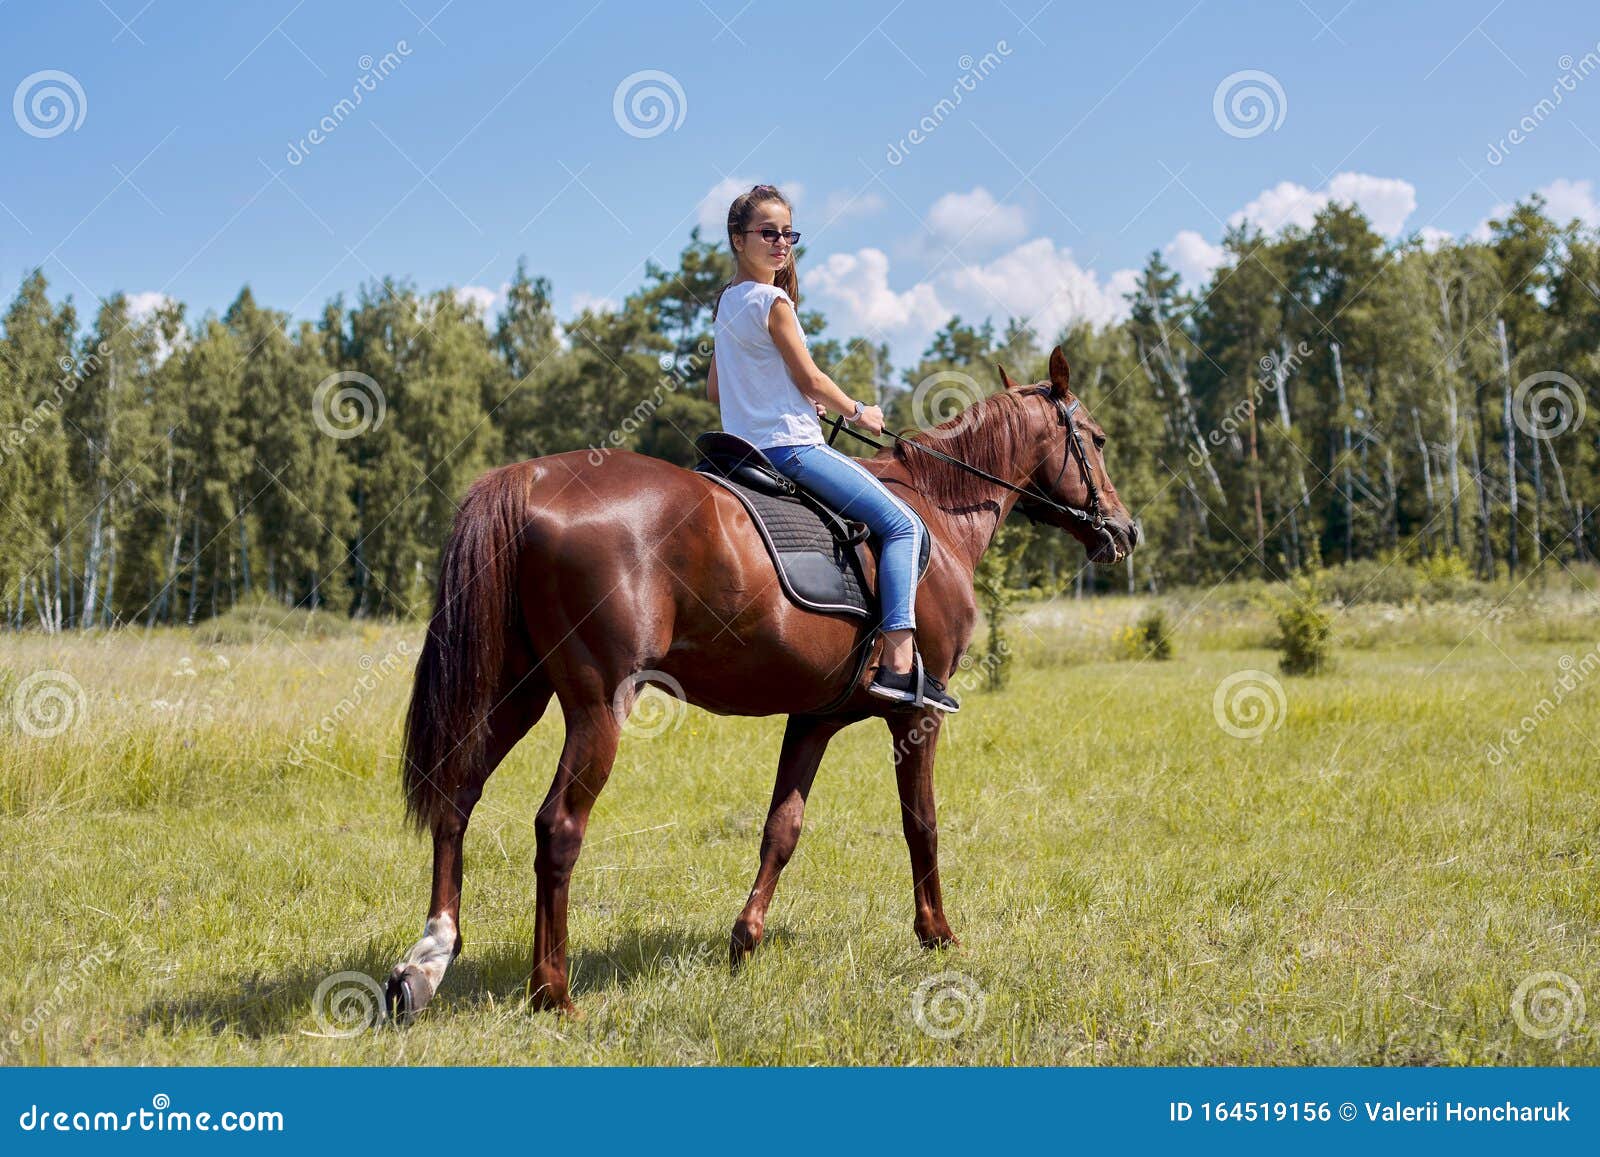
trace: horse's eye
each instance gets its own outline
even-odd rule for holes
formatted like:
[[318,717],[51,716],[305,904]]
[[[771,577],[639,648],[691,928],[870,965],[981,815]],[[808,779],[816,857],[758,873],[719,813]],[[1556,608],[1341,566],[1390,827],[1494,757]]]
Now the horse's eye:
[[1107,440],[1105,435],[1101,434],[1095,436],[1093,441],[1096,448],[1103,451]]

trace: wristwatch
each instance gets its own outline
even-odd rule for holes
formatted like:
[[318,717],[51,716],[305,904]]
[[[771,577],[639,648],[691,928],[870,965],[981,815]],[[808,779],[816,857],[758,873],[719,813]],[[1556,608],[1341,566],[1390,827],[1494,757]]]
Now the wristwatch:
[[860,419],[866,407],[860,400],[856,400],[853,413],[846,418],[847,421],[853,424]]

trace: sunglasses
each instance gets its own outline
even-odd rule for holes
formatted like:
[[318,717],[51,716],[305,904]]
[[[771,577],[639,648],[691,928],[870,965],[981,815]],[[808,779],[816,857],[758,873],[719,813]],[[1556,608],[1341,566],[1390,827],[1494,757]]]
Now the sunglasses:
[[775,244],[781,237],[792,246],[798,243],[802,233],[792,230],[781,230],[769,226],[756,230],[745,230],[744,234],[759,233],[763,240],[769,244]]

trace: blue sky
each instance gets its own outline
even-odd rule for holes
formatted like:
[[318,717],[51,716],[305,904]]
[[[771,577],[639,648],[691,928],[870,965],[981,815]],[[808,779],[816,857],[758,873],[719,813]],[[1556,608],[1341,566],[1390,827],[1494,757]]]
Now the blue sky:
[[[1560,214],[1599,223],[1600,12],[1591,4],[1305,2],[1084,5],[1038,0],[930,5],[877,0],[807,5],[715,0],[675,4],[402,2],[185,4],[172,0],[0,0],[0,94],[12,95],[12,117],[0,120],[0,294],[41,263],[56,293],[86,304],[120,289],[144,304],[163,294],[188,302],[193,314],[224,307],[247,281],[263,302],[303,317],[382,273],[473,293],[490,313],[519,256],[553,282],[560,312],[621,298],[642,284],[646,259],[671,265],[696,221],[716,222],[739,186],[769,180],[790,189],[807,248],[801,288],[837,334],[870,333],[910,359],[949,314],[1031,317],[1046,332],[1073,316],[1115,317],[1130,273],[1152,248],[1201,278],[1227,220],[1243,212],[1267,226],[1305,218],[1330,196],[1361,202],[1386,233],[1471,233],[1501,204],[1543,188]],[[631,112],[629,95],[654,87],[668,110],[648,100]]]

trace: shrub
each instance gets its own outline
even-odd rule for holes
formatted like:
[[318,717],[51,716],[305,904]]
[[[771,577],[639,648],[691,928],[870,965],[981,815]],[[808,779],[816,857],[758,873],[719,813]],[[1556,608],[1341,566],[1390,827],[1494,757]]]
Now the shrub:
[[974,577],[975,592],[983,609],[988,628],[983,659],[986,687],[990,691],[1001,691],[1009,680],[1012,652],[1005,628],[1014,612],[1017,592],[1008,586],[1008,580],[1013,569],[1020,561],[1032,537],[1031,528],[1002,525],[981,560]]
[[1410,601],[1418,592],[1422,580],[1417,572],[1403,561],[1366,559],[1352,562],[1325,573],[1324,582],[1328,596],[1345,605],[1368,604],[1387,604],[1400,605]]
[[215,618],[198,622],[191,630],[196,643],[203,646],[258,644],[269,639],[321,639],[351,637],[362,633],[362,623],[337,609],[312,610],[304,608],[290,608],[265,596],[249,601],[243,601]]
[[1288,596],[1276,603],[1276,620],[1279,633],[1273,645],[1281,652],[1280,669],[1287,675],[1306,675],[1318,673],[1326,668],[1329,662],[1332,621],[1321,605],[1323,598],[1321,588],[1315,580],[1301,575],[1290,584]]
[[1470,566],[1458,551],[1453,551],[1446,553],[1437,553],[1423,559],[1418,567],[1422,583],[1421,594],[1428,601],[1454,601],[1470,596],[1474,591],[1475,587]]
[[1173,629],[1167,618],[1165,610],[1159,607],[1153,607],[1144,614],[1133,629],[1133,648],[1139,657],[1162,661],[1171,659],[1174,653]]

